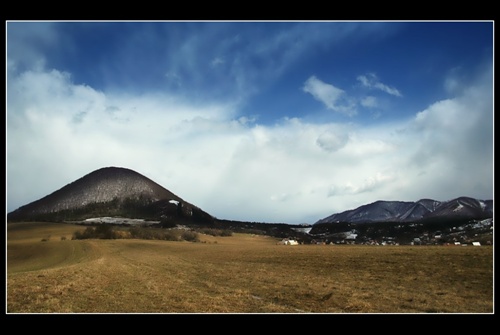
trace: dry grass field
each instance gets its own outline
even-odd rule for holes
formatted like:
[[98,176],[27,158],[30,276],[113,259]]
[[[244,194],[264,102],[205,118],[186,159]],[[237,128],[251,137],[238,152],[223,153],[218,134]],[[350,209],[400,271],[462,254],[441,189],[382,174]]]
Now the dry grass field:
[[86,227],[68,224],[30,223],[8,223],[7,228],[7,313],[399,313],[494,313],[493,246],[423,246],[302,245],[294,246],[277,245],[274,238],[247,234],[219,237],[200,235],[200,242],[146,240],[132,239],[100,240],[71,240],[72,234]]

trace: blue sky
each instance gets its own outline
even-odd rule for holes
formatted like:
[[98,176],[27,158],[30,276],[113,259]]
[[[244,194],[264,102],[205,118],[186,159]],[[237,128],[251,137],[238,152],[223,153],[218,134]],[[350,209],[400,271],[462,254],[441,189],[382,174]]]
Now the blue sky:
[[7,21],[7,208],[8,212],[40,198],[103,166],[119,166],[134,169],[218,218],[267,222],[312,223],[326,216],[378,200],[416,201],[422,198],[447,200],[460,196],[493,199],[493,21],[440,22],[390,21],[228,22],[166,22]]

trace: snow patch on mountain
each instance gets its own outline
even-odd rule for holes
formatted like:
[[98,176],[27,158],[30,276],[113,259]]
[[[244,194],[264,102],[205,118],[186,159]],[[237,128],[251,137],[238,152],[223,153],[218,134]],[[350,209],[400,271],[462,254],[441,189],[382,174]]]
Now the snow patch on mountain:
[[460,202],[458,202],[458,206],[452,211],[456,212],[462,210],[464,207]]

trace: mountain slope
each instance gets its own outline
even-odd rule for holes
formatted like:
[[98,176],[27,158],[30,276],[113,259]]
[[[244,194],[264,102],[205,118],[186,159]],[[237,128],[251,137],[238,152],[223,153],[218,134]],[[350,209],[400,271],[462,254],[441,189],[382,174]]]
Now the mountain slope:
[[32,220],[76,220],[99,216],[122,216],[134,218],[156,219],[158,220],[162,217],[180,217],[191,220],[211,221],[211,216],[197,207],[189,203],[148,178],[130,169],[115,167],[106,167],[92,172],[81,178],[42,198],[19,208],[8,214],[7,219],[11,221]]
[[481,219],[493,217],[493,200],[489,200],[485,201],[468,197],[461,197],[448,201],[442,202],[430,199],[422,199],[416,202],[390,201],[377,201],[373,203],[361,206],[355,209],[349,210],[331,215],[315,223],[333,223],[337,222],[362,223],[385,222],[415,222],[423,220],[430,220],[456,218],[461,219]]
[[493,201],[491,200],[485,201],[468,197],[461,197],[441,203],[435,210],[424,215],[423,219],[431,219],[446,218],[452,219],[456,218],[461,219],[483,219],[493,217]]
[[397,221],[401,215],[411,210],[414,205],[412,202],[392,201],[377,201],[370,204],[364,205],[352,210],[348,210],[337,214],[334,214],[322,220],[318,221],[318,223],[331,222],[365,222],[388,221]]

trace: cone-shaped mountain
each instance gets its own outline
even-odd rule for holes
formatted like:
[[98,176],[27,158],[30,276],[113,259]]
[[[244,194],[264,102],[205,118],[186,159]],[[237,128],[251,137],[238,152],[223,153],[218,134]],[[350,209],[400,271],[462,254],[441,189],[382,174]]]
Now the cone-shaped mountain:
[[79,179],[44,197],[26,205],[8,214],[8,221],[57,220],[80,220],[93,217],[106,216],[119,216],[131,218],[139,218],[155,220],[159,220],[163,217],[173,217],[193,221],[211,221],[212,217],[201,209],[179,197],[150,179],[130,169],[117,167],[105,167],[92,172]]

